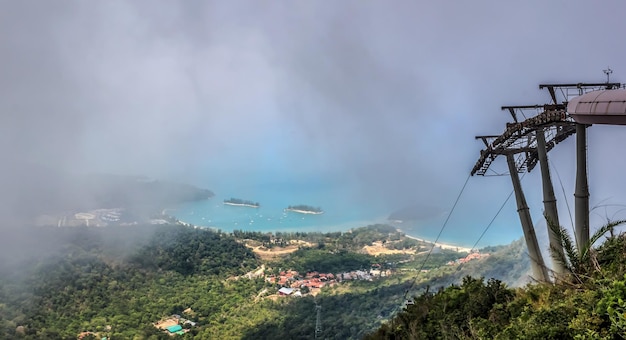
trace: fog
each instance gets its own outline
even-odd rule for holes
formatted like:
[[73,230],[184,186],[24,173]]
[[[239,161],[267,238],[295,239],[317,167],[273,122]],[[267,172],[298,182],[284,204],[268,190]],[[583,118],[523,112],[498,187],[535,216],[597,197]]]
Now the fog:
[[[548,103],[549,97],[537,84],[549,82],[603,82],[606,78],[602,70],[611,67],[613,81],[626,82],[626,48],[622,42],[624,2],[617,0],[598,3],[589,1],[457,2],[296,2],[255,1],[247,2],[162,1],[102,2],[59,1],[55,2],[3,1],[0,13],[0,144],[4,160],[1,168],[3,213],[7,216],[38,190],[33,175],[19,164],[34,164],[68,174],[101,173],[144,175],[210,188],[223,187],[230,177],[253,187],[260,181],[331,176],[348,184],[356,197],[364,194],[397,207],[418,202],[448,212],[483,147],[475,135],[500,134],[510,117],[499,106]],[[589,130],[589,168],[592,205],[603,205],[594,211],[596,219],[624,217],[617,207],[605,208],[606,204],[626,204],[622,171],[626,164],[620,148],[626,141],[626,128],[595,126]],[[508,177],[471,178],[451,224],[487,224],[512,188]],[[567,140],[549,154],[559,172],[568,201],[573,199],[574,153],[573,140]],[[541,215],[541,195],[537,172],[526,176],[523,183],[536,221]],[[500,224],[518,223],[512,201],[499,219]]]

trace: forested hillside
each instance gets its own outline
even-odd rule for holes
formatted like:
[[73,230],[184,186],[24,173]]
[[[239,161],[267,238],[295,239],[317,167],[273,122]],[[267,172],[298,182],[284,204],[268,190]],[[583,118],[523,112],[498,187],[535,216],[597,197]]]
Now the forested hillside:
[[[452,251],[438,251],[427,258],[423,243],[408,242],[403,234],[388,226],[376,225],[341,233],[316,233],[270,234],[239,232],[235,236],[204,229],[178,225],[147,225],[122,227],[26,228],[12,230],[2,241],[0,272],[0,338],[50,339],[76,339],[79,334],[117,339],[172,339],[154,324],[175,314],[189,321],[181,338],[310,339],[315,334],[316,306],[321,306],[320,318],[323,338],[359,339],[373,332],[402,308],[406,291],[420,292],[457,283],[466,275],[499,275],[510,284],[523,279],[528,266],[522,259],[524,249],[521,241],[508,246],[487,249],[491,256],[459,266],[445,264],[466,255]],[[387,275],[347,279],[342,282],[319,289],[313,294],[302,288],[303,297],[279,296],[277,292],[281,285],[266,279],[286,270],[295,270],[305,274],[310,271],[322,273],[373,273],[372,268]],[[300,244],[293,252],[263,261],[247,246],[246,242],[259,242],[267,245]],[[364,248],[383,243],[391,249],[407,246],[404,253],[374,256],[363,252]]]
[[[11,252],[20,258],[10,263],[4,263],[0,283],[0,338],[12,338],[20,336],[31,339],[56,338],[75,339],[81,331],[97,331],[119,339],[129,339],[136,335],[161,335],[152,323],[169,314],[178,313],[192,306],[198,319],[208,324],[216,319],[219,311],[235,309],[242,296],[239,291],[255,291],[262,282],[247,280],[225,283],[220,277],[239,275],[257,266],[258,262],[250,250],[229,236],[206,230],[175,225],[157,226],[150,225],[119,228],[42,228],[14,231],[13,235],[23,232],[22,246],[37,252],[24,254],[17,246]],[[31,248],[30,246],[46,243],[46,249]],[[32,238],[24,239],[27,232]]]
[[566,241],[566,263],[569,273],[552,284],[530,284],[523,288],[511,289],[498,280],[492,279],[487,280],[468,277],[464,278],[462,284],[426,292],[416,297],[415,301],[377,331],[367,336],[367,339],[603,339],[623,339],[626,335],[626,236],[621,235],[607,238],[598,248],[580,251]]

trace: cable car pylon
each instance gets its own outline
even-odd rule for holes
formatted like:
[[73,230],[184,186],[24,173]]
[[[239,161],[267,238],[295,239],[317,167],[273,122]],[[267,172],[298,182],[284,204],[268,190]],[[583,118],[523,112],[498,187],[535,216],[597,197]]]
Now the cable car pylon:
[[[531,261],[532,272],[536,280],[546,282],[550,281],[539,247],[527,204],[519,179],[518,172],[532,171],[536,164],[540,164],[543,190],[544,212],[547,221],[549,238],[552,251],[563,252],[559,236],[555,234],[550,225],[559,225],[556,201],[548,164],[547,153],[557,144],[576,133],[577,176],[575,193],[576,237],[577,244],[580,250],[589,243],[589,192],[587,176],[586,147],[586,124],[598,123],[626,125],[626,103],[626,96],[614,91],[606,97],[619,97],[617,103],[610,101],[614,112],[610,115],[603,115],[598,112],[588,112],[587,105],[586,99],[582,99],[585,92],[603,92],[597,90],[617,90],[622,84],[609,82],[607,77],[607,83],[545,84],[538,85],[540,89],[547,88],[553,103],[542,105],[506,106],[501,108],[510,112],[514,122],[507,124],[504,133],[494,136],[476,136],[485,143],[486,149],[480,151],[480,156],[471,173],[485,176],[493,161],[500,155],[505,155],[516,197],[519,215]],[[538,114],[520,122],[517,115],[520,111],[525,118],[524,110],[528,109],[543,110]],[[552,264],[557,277],[565,272],[564,265],[555,259]],[[573,100],[576,104],[576,110],[570,108],[569,98],[572,96],[569,91],[574,91],[578,97]],[[558,103],[556,89],[564,96],[564,102]],[[588,103],[595,104],[600,102],[594,94]],[[575,111],[582,106],[581,112]],[[554,258],[564,258],[558,255]]]

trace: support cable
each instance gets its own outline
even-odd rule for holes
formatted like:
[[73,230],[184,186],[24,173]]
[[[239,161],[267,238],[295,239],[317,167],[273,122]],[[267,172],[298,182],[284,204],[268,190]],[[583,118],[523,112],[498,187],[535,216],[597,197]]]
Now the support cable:
[[[492,225],[501,212],[508,202],[514,193],[514,190],[512,190],[502,204],[494,216],[485,228],[479,237],[470,250],[470,253],[475,249],[481,240]],[[457,268],[456,270],[457,272],[463,267],[463,263],[461,263]],[[524,173],[520,179],[521,181],[524,177],[526,173]]]
[[[514,190],[512,190],[502,204],[494,216],[489,223],[485,228],[482,233],[478,239],[474,244],[470,250],[470,253],[475,249],[483,237],[496,219],[504,208],[514,193]],[[461,270],[464,264],[462,263],[457,267],[456,272]],[[530,257],[531,261],[537,262],[537,260],[531,257],[527,251],[526,254]],[[544,264],[543,267],[545,267],[548,271],[553,272],[553,270]],[[523,173],[520,179],[521,182],[524,178],[527,173]]]
[[417,274],[421,273],[421,272],[435,247],[447,224],[459,201],[469,181],[471,174],[470,174],[465,181],[452,207],[437,236],[432,246],[427,254],[418,271],[411,283],[409,287],[405,292],[404,296],[404,300],[406,300],[409,292],[414,286],[417,280]]

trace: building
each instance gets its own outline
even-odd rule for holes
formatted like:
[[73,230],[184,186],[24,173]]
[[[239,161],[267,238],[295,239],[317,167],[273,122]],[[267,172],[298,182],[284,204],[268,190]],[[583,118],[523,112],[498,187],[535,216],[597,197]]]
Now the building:
[[185,334],[181,325],[177,324],[178,325],[173,325],[166,328],[167,331],[171,334],[180,334],[178,335]]
[[291,295],[293,293],[294,289],[292,288],[283,287],[278,290],[279,295],[284,296]]

